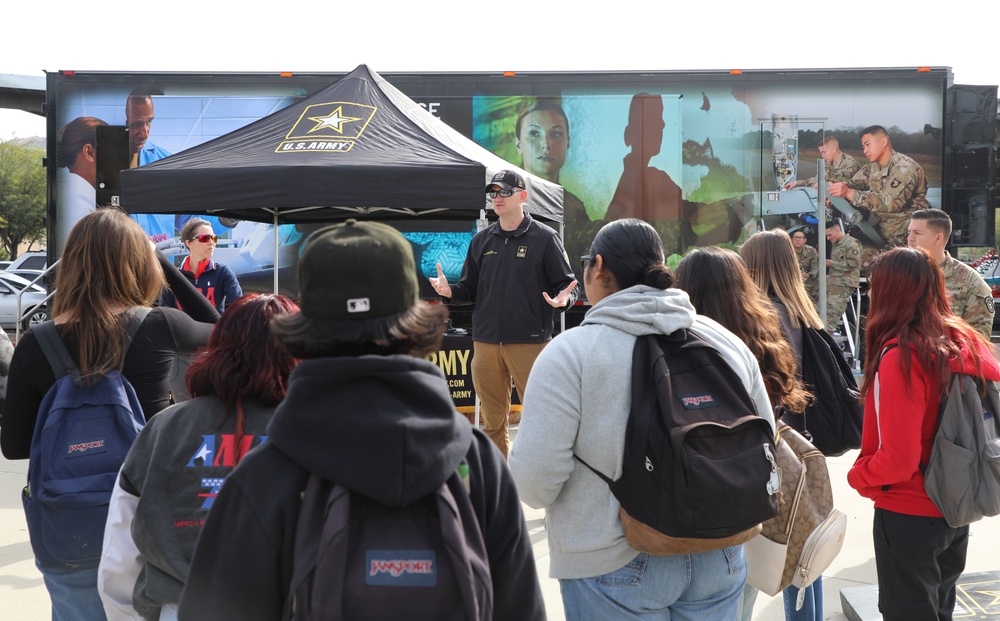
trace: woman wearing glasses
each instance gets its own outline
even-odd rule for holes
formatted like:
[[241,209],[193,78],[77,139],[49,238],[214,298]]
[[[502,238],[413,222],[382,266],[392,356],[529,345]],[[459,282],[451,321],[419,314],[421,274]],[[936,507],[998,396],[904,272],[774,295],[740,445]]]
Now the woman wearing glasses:
[[[195,217],[188,220],[182,227],[181,238],[190,253],[181,266],[180,270],[220,313],[224,311],[227,304],[231,304],[241,297],[243,293],[236,276],[230,268],[214,261],[213,256],[218,238],[213,232],[211,224],[203,219]],[[180,308],[172,291],[166,290],[161,298],[161,305]]]

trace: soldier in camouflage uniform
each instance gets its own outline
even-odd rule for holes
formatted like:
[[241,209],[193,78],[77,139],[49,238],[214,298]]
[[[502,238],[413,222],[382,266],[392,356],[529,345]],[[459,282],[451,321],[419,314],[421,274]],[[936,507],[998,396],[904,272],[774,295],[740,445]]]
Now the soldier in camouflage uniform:
[[936,209],[927,209],[914,212],[910,221],[908,231],[908,243],[910,247],[921,248],[929,252],[942,269],[948,296],[953,312],[964,319],[988,339],[991,337],[995,309],[991,289],[982,276],[975,269],[952,257],[945,249],[952,230],[952,221],[946,212]]
[[911,214],[918,209],[930,208],[926,198],[927,182],[923,168],[911,158],[893,150],[886,130],[880,126],[871,126],[862,131],[861,139],[864,153],[869,161],[850,181],[829,183],[828,191],[831,196],[842,197],[856,207],[869,211],[875,215],[883,238],[889,246],[902,246],[907,244],[907,229]]
[[816,249],[806,243],[806,236],[805,232],[801,230],[797,230],[793,234],[791,238],[798,262],[805,287],[813,301],[814,305],[818,303],[818,276],[819,266],[818,253]]
[[[833,136],[828,136],[819,143],[819,151],[826,163],[826,180],[834,182],[847,182],[860,170],[860,166],[854,157],[841,151],[839,147],[839,141]],[[783,189],[791,189],[802,186],[816,187],[818,180],[816,176],[804,181],[791,181],[785,185]]]
[[840,219],[834,219],[828,225],[825,238],[833,244],[831,258],[826,260],[829,275],[827,281],[826,330],[832,334],[845,311],[852,295],[860,283],[861,245],[858,240],[845,234]]

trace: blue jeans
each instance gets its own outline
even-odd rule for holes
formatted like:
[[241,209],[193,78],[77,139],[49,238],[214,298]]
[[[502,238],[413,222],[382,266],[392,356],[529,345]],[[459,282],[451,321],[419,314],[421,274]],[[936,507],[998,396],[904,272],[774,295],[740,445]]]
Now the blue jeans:
[[641,553],[621,569],[597,577],[578,579],[559,579],[566,621],[662,620],[679,621],[731,621],[736,618],[747,571],[742,545],[690,555],[654,556]]
[[783,592],[785,621],[820,621],[824,620],[823,611],[823,598],[822,577],[820,577],[804,589],[805,594],[802,609],[795,611],[796,601],[800,590],[794,586],[787,587]]
[[79,570],[46,569],[39,567],[52,603],[52,621],[107,621],[104,609],[98,593],[97,584],[98,568]]

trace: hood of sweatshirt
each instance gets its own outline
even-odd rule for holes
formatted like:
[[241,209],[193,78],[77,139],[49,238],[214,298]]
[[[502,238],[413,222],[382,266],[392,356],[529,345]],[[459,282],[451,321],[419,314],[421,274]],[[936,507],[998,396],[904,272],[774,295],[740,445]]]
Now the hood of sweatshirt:
[[454,472],[469,450],[472,439],[471,425],[455,409],[443,374],[438,367],[425,360],[405,355],[311,359],[301,362],[291,374],[285,399],[277,408],[268,429],[269,441],[304,468],[360,494],[390,506],[403,506],[429,494]]
[[648,334],[671,334],[677,330],[690,328],[695,320],[696,312],[690,301],[687,293],[679,289],[662,290],[644,285],[637,285],[614,293],[602,299],[588,311],[581,325],[606,325],[636,336]]

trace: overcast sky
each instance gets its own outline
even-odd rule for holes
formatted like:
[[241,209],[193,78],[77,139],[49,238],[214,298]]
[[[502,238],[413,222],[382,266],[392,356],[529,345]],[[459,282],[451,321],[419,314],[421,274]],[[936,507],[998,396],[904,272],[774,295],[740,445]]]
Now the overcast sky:
[[[363,62],[381,74],[402,71],[546,71],[750,69],[949,66],[959,84],[1000,84],[1000,71],[994,58],[997,45],[982,22],[994,22],[999,11],[994,3],[953,0],[932,10],[898,2],[852,2],[841,17],[831,11],[829,3],[795,3],[702,0],[675,7],[672,2],[629,1],[576,3],[526,0],[486,3],[452,0],[354,3],[324,2],[218,4],[206,0],[145,3],[114,0],[92,3],[15,2],[5,10],[0,32],[0,74],[43,76],[45,71],[240,71],[347,72]],[[44,119],[27,113],[0,109],[0,139],[45,135]]]

